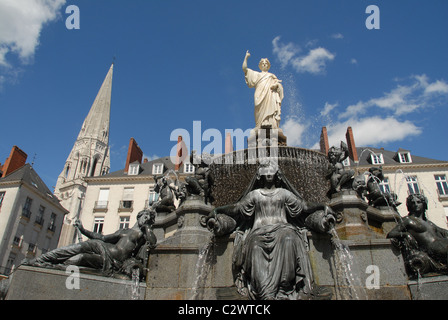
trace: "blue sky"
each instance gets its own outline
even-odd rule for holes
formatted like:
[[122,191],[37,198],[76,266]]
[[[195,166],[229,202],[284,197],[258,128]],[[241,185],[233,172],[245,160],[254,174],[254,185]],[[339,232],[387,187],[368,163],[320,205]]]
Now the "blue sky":
[[[0,108],[3,120],[0,129],[0,163],[7,158],[13,145],[17,145],[28,154],[28,163],[34,159],[35,169],[51,189],[54,185],[104,78],[115,56],[112,96],[110,139],[112,172],[124,167],[129,139],[133,136],[148,158],[168,156],[175,142],[170,139],[174,129],[182,128],[192,133],[194,121],[201,121],[202,130],[216,129],[224,135],[226,129],[248,129],[254,127],[253,106],[253,90],[246,86],[241,66],[246,50],[250,50],[249,68],[257,69],[259,58],[268,57],[272,66],[270,71],[283,81],[285,96],[283,101],[281,126],[288,138],[288,144],[306,148],[316,147],[322,126],[327,126],[332,146],[344,140],[347,127],[352,125],[357,146],[383,147],[388,150],[409,149],[413,154],[448,161],[448,152],[443,134],[446,130],[448,98],[448,18],[448,2],[444,0],[406,0],[385,1],[371,0],[243,1],[167,0],[163,1],[143,0],[0,0]],[[66,29],[66,7],[75,4],[80,10],[80,30]],[[367,30],[365,22],[369,15],[365,10],[370,4],[379,7],[380,29]]]

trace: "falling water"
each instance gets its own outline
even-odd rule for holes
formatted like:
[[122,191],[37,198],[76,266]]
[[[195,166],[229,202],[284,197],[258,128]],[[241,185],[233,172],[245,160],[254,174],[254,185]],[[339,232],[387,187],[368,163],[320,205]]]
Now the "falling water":
[[209,240],[199,251],[198,258],[196,265],[196,272],[193,287],[193,295],[191,300],[198,300],[203,298],[205,284],[211,267],[211,262],[214,255],[215,239],[214,235],[212,233]]
[[343,300],[367,300],[367,295],[361,280],[360,273],[357,265],[355,262],[352,254],[348,247],[342,243],[337,234],[336,230],[333,228],[330,232],[332,238],[332,242],[334,246],[335,272],[336,289]]
[[140,269],[138,268],[133,268],[132,270],[132,274],[131,295],[131,299],[134,300],[139,300],[140,298],[139,286],[140,280]]

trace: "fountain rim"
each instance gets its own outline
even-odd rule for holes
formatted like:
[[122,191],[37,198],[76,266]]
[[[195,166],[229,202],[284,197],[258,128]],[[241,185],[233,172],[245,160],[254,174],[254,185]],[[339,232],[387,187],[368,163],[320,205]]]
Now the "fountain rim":
[[[260,147],[251,147],[232,151],[224,154],[214,155],[210,165],[223,165],[230,164],[225,162],[225,158],[239,154],[247,154],[251,151],[266,150],[272,151],[272,149],[284,150],[288,149],[293,150],[304,152],[310,152],[322,157],[328,160],[327,155],[319,150],[313,149],[309,149],[301,147],[289,146],[262,146]],[[281,159],[290,158],[292,157],[281,156],[279,151],[276,156],[267,156],[269,155],[259,157],[258,155],[256,158],[257,160],[261,159],[272,158],[276,158]],[[221,161],[221,163],[218,162]]]

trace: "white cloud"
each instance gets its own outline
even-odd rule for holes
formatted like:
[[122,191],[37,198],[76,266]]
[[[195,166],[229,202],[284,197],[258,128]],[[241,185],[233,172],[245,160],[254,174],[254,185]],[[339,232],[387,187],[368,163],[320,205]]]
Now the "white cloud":
[[357,59],[353,58],[350,60],[351,65],[352,64],[358,64],[358,63]]
[[[323,120],[328,119],[326,124],[330,145],[339,145],[340,141],[345,141],[345,134],[348,127],[352,127],[354,132],[356,145],[361,146],[376,146],[390,142],[396,141],[400,141],[406,138],[419,135],[423,132],[423,128],[418,126],[406,116],[421,110],[429,109],[434,107],[448,97],[448,84],[442,80],[431,82],[426,75],[418,75],[406,79],[396,80],[401,82],[391,90],[378,97],[348,105],[342,113],[335,113],[335,106],[327,102],[320,114],[323,118]],[[319,144],[317,143],[311,148],[319,148]],[[407,80],[406,85],[400,83]]]
[[303,72],[307,72],[315,74],[321,73],[325,71],[327,61],[330,61],[334,59],[335,55],[331,53],[325,48],[319,47],[320,48],[313,49],[305,56],[293,58],[291,61],[292,66],[294,67],[296,71],[300,73]]
[[324,107],[323,109],[320,113],[321,116],[327,116],[332,110],[338,106],[338,104],[337,103],[333,104],[331,104],[327,102],[326,102]]
[[284,123],[282,127],[283,132],[285,136],[286,136],[288,140],[287,142],[289,146],[301,146],[303,142],[303,135],[307,127],[307,126],[301,123],[300,122],[297,118],[293,117],[288,117]]
[[324,48],[320,47],[309,50],[308,54],[299,56],[298,54],[301,52],[301,48],[293,43],[284,44],[280,42],[280,36],[277,36],[272,42],[273,48],[273,52],[280,62],[283,68],[290,64],[294,68],[296,72],[317,74],[325,72],[327,62],[335,59],[335,55]]
[[5,66],[10,66],[7,60],[7,54],[17,54],[22,63],[28,63],[33,57],[36,49],[39,44],[39,39],[41,31],[44,25],[54,20],[58,17],[58,13],[62,5],[65,4],[65,0],[0,0],[0,65]]
[[425,89],[425,94],[439,93],[443,94],[444,93],[448,93],[448,85],[447,83],[443,81],[437,80],[436,82],[429,84],[428,85]]
[[281,67],[284,68],[296,54],[298,54],[301,50],[298,46],[292,43],[289,43],[285,45],[280,43],[279,44],[280,38],[280,36],[275,37],[272,42],[273,48],[273,52],[277,57],[281,64]]
[[151,161],[161,158],[160,156],[156,155],[149,156],[145,154],[143,155],[143,159],[147,159],[149,163],[149,161]]
[[448,84],[445,82],[440,80],[430,83],[427,75],[411,76],[412,83],[405,85],[398,85],[390,91],[383,94],[382,96],[365,101],[360,101],[353,105],[349,105],[345,110],[345,111],[339,114],[339,118],[341,119],[358,116],[366,113],[367,112],[375,112],[375,107],[391,113],[396,116],[404,115],[426,108],[434,106],[434,98],[435,94],[448,96]]
[[[390,142],[399,141],[412,136],[416,136],[422,134],[422,128],[416,126],[415,124],[408,120],[402,121],[392,117],[383,118],[378,116],[373,116],[360,119],[353,118],[346,121],[327,126],[328,138],[330,146],[338,146],[341,142],[346,140],[345,136],[348,126],[353,128],[355,142],[357,146],[376,146]],[[319,149],[319,144],[317,143],[311,148],[316,149]]]
[[341,33],[337,33],[330,36],[334,39],[343,39],[344,37]]

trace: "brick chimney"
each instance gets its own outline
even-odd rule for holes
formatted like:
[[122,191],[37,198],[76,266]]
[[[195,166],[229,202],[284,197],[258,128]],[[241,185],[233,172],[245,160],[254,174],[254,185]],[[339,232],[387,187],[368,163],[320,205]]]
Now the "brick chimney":
[[233,148],[232,137],[230,133],[231,132],[227,132],[225,142],[225,154],[227,154],[231,152],[233,152]]
[[27,154],[19,148],[17,146],[13,146],[10,155],[6,160],[1,169],[2,169],[3,173],[2,172],[2,177],[4,177],[16,170],[24,166],[26,162],[27,156]]
[[142,164],[143,152],[138,145],[134,138],[131,138],[129,144],[127,158],[124,173],[127,173],[129,169],[129,165],[134,162],[137,161]]
[[[188,152],[187,148],[183,140],[182,136],[178,136],[177,149],[175,167],[175,171],[178,171],[183,162],[183,159],[187,158]],[[185,151],[185,155],[184,153]]]
[[328,155],[329,147],[328,137],[327,133],[327,129],[326,127],[322,127],[322,129],[320,139],[320,151],[325,154]]
[[346,137],[347,145],[349,150],[350,158],[356,163],[360,162],[359,161],[358,157],[355,143],[354,138],[353,131],[351,127],[349,127],[347,128]]

